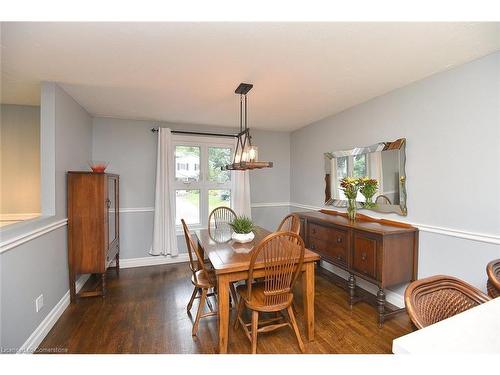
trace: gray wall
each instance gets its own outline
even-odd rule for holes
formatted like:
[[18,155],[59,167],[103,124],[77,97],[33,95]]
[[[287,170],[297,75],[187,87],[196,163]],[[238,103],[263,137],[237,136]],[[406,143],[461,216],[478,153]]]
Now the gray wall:
[[[1,346],[5,348],[17,348],[21,346],[68,290],[67,245],[67,227],[65,226],[0,254],[0,274]],[[42,107],[45,99],[50,100],[56,105],[50,107],[55,111],[45,118],[41,117],[41,126],[47,125],[45,121],[55,121],[55,176],[56,216],[41,219],[29,224],[34,229],[67,217],[66,206],[66,171],[87,169],[87,161],[91,158],[92,119],[84,109],[56,84],[43,84],[43,89],[48,91],[42,97]],[[35,312],[34,299],[43,293],[44,297],[44,307],[39,313]],[[2,231],[2,238],[7,235]]]
[[252,130],[252,143],[258,146],[259,160],[273,162],[273,168],[269,168],[250,171],[251,195],[251,203],[290,202],[290,133],[282,132],[274,132],[258,130]]
[[[121,257],[125,259],[147,257],[151,244],[153,223],[154,189],[156,162],[157,137],[150,132],[150,128],[159,126],[168,127],[174,130],[206,131],[220,133],[235,133],[237,129],[180,124],[106,118],[93,118],[93,126],[92,159],[110,161],[108,171],[120,174],[120,206],[123,210],[120,214]],[[275,161],[273,170],[251,171],[250,178],[252,203],[288,202],[290,187],[290,137],[289,133],[258,131],[252,131],[254,144],[259,145],[259,159]],[[264,207],[251,209],[257,224],[272,230],[288,212],[288,207]],[[186,251],[183,236],[178,236],[179,249],[181,253]]]
[[2,104],[0,108],[0,139],[1,143],[0,152],[0,214],[24,214],[40,212],[40,107],[36,106],[12,105]]
[[[500,186],[500,125],[500,53],[496,53],[451,70],[435,75],[362,104],[293,132],[291,138],[291,202],[322,207],[324,196],[323,152],[346,149],[404,137],[407,139],[407,166],[408,218],[387,214],[392,219],[427,225],[498,236],[500,232],[499,196]],[[421,236],[419,266],[419,277],[440,273],[458,276],[483,289],[486,281],[485,262],[500,255],[499,246],[422,231]]]

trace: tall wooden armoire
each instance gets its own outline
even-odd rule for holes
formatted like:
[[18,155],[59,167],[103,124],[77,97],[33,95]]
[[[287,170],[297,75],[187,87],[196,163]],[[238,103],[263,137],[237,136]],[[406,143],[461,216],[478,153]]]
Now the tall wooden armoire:
[[[114,174],[72,171],[67,173],[68,201],[68,251],[70,294],[71,302],[75,301],[77,297],[104,296],[106,292],[106,271],[114,260],[116,264],[116,272],[119,273],[119,176]],[[77,296],[75,282],[79,274],[95,274],[100,277],[101,285],[94,291],[81,292]]]

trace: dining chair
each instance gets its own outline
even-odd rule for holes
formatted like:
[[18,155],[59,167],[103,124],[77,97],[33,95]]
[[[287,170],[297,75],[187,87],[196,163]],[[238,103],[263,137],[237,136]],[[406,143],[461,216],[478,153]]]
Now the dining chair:
[[496,259],[488,263],[486,268],[488,277],[487,286],[488,293],[492,298],[496,298],[500,296],[500,259]]
[[210,213],[208,221],[208,227],[209,235],[213,235],[214,230],[226,232],[231,232],[232,230],[230,225],[234,220],[237,216],[235,212],[231,208],[227,207],[217,207]]
[[289,214],[283,219],[278,227],[277,231],[283,231],[292,232],[298,235],[300,234],[300,219],[298,215],[294,214]]
[[[192,335],[196,336],[198,329],[200,319],[205,317],[217,315],[218,311],[203,312],[205,303],[209,301],[206,297],[215,296],[214,290],[216,283],[215,273],[208,269],[197,247],[194,243],[190,232],[183,218],[181,219],[189,257],[189,265],[192,273],[191,282],[193,284],[194,288],[192,295],[187,306],[187,312],[190,313],[193,303],[196,298],[200,299],[195,321],[192,330]],[[211,288],[212,292],[209,292]]]
[[460,313],[492,299],[471,285],[455,277],[442,275],[438,275],[411,282],[405,291],[405,303],[408,314],[411,320],[418,329],[423,328]]
[[[237,290],[240,296],[234,329],[241,325],[252,346],[252,353],[255,354],[257,349],[257,333],[262,332],[268,332],[286,326],[291,327],[295,334],[300,350],[304,353],[304,347],[292,308],[293,294],[292,290],[302,267],[305,249],[303,240],[296,233],[288,232],[277,232],[269,235],[260,242],[252,252],[249,269],[248,279],[246,285],[238,286]],[[258,258],[263,264],[263,282],[254,283],[255,265]],[[279,316],[259,322],[259,313],[267,313],[269,312],[280,313]],[[241,316],[244,307],[248,308],[252,313],[251,323],[245,323]],[[288,318],[282,313],[286,309]]]
[[[231,238],[232,228],[230,225],[234,220],[237,216],[235,212],[229,207],[222,206],[214,209],[209,215],[208,224],[208,228],[209,236],[214,239],[221,238],[227,238],[228,240]],[[233,307],[235,307],[237,303],[237,295],[235,287],[232,282],[230,285],[230,290],[231,298],[233,302]],[[222,236],[218,234],[217,232],[222,232]]]

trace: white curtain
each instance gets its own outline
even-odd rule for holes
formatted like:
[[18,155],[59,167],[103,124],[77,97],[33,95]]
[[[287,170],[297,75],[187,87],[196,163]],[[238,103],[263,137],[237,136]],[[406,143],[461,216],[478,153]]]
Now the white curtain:
[[153,242],[150,254],[155,255],[169,255],[174,256],[178,255],[177,240],[175,229],[175,192],[173,186],[174,171],[173,152],[171,138],[171,131],[167,128],[158,128],[158,135],[157,160],[156,179]]
[[337,175],[337,158],[332,158],[330,161],[331,168],[330,169],[330,177],[331,185],[330,183],[331,193],[331,197],[334,199],[340,199],[339,188],[339,183]]
[[[245,216],[251,218],[250,186],[249,171],[235,171],[231,171],[232,191],[232,207],[238,216]],[[235,149],[236,151],[237,140],[235,140]]]
[[376,179],[378,182],[378,191],[375,195],[384,194],[383,180],[382,157],[382,152],[372,152],[368,154],[369,156],[369,164],[370,178]]
[[249,171],[248,170],[244,171],[233,171],[231,176],[233,188],[232,187],[233,205],[233,209],[238,216],[246,216],[251,218],[250,186]]

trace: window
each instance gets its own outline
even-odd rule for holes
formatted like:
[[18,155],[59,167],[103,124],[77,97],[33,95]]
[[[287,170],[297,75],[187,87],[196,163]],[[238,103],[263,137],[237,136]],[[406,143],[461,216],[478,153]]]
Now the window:
[[188,224],[194,227],[206,227],[208,223],[208,215],[214,209],[221,206],[231,207],[231,200],[232,196],[230,171],[222,171],[221,167],[232,162],[234,139],[182,136],[174,136],[173,140],[175,164],[175,197],[176,225],[180,225],[183,218]]
[[[360,178],[362,177],[369,176],[369,171],[367,158],[367,154],[359,154],[357,155],[345,156],[337,157],[336,160],[337,181],[339,181],[343,178],[349,176],[356,178]],[[347,199],[344,194],[342,190],[339,185],[338,190],[338,197],[343,200]],[[364,201],[364,197],[359,191],[356,200],[360,201]]]

